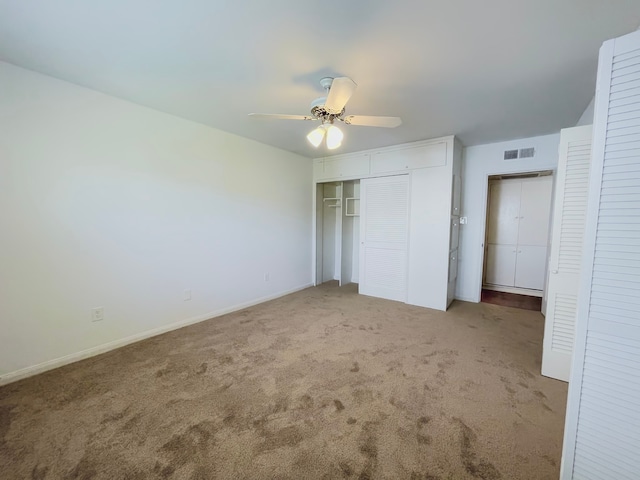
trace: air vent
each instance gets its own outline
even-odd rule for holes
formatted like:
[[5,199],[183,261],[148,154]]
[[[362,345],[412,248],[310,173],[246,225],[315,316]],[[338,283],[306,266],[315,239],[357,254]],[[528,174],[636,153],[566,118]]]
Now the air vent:
[[535,154],[535,150],[532,146],[531,148],[524,148],[519,150],[517,149],[504,151],[504,160],[512,160],[520,158],[533,158]]
[[516,148],[516,150],[508,150],[504,152],[504,160],[510,160],[517,159],[518,157],[519,152]]
[[522,158],[530,158],[534,157],[535,152],[535,148],[523,148],[525,149],[520,149],[519,153],[519,157]]

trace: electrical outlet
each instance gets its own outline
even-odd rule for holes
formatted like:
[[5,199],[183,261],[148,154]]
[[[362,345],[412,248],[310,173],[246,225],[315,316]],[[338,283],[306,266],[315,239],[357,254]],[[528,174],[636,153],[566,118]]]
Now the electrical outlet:
[[265,282],[269,282],[270,280],[270,275],[269,273],[265,273],[264,276],[264,280]]
[[96,307],[91,310],[91,317],[93,322],[96,322],[104,320],[104,307]]
[[183,301],[190,301],[192,298],[192,293],[190,289],[185,289],[183,292]]
[[467,217],[460,217],[460,224],[463,225],[468,223],[468,221]]

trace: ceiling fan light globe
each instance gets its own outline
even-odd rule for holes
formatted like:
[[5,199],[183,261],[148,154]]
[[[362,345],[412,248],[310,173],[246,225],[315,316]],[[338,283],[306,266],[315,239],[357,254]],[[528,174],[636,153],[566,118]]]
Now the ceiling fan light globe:
[[316,148],[321,144],[325,134],[325,130],[324,128],[318,127],[310,132],[306,137],[309,142]]
[[326,137],[326,144],[328,149],[332,150],[340,147],[344,136],[343,132],[337,127],[333,125],[328,127]]

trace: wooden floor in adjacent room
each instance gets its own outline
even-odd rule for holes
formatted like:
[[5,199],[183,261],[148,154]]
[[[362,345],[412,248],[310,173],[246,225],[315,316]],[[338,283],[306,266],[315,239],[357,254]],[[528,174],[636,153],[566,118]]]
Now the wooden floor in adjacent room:
[[333,284],[308,289],[273,301],[181,329],[0,388],[0,478],[167,479],[466,479],[558,479],[567,385],[540,375],[543,323],[540,313],[490,304],[455,302],[447,313],[359,295],[353,286],[339,287]]
[[482,289],[481,296],[481,302],[529,310],[540,312],[542,307],[542,298],[540,297],[525,295],[501,292],[486,289]]

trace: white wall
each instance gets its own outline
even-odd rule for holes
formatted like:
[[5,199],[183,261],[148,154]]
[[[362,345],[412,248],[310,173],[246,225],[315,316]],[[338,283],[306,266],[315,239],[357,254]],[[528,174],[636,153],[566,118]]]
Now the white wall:
[[[462,216],[467,218],[468,223],[461,226],[460,233],[458,275],[456,298],[468,301],[479,302],[482,279],[483,253],[487,200],[488,175],[511,173],[516,173],[555,169],[558,161],[559,134],[550,135],[464,148],[462,182]],[[521,160],[503,160],[504,150],[517,149],[535,147],[535,157]]]
[[[199,320],[311,284],[311,207],[312,160],[0,62],[0,383],[143,337],[146,333],[166,330],[182,322]],[[91,308],[104,305],[106,319],[101,322],[90,322]],[[192,301],[182,301],[184,289],[192,289]]]
[[581,126],[593,124],[594,116],[595,96],[594,96],[580,118],[576,126]]

